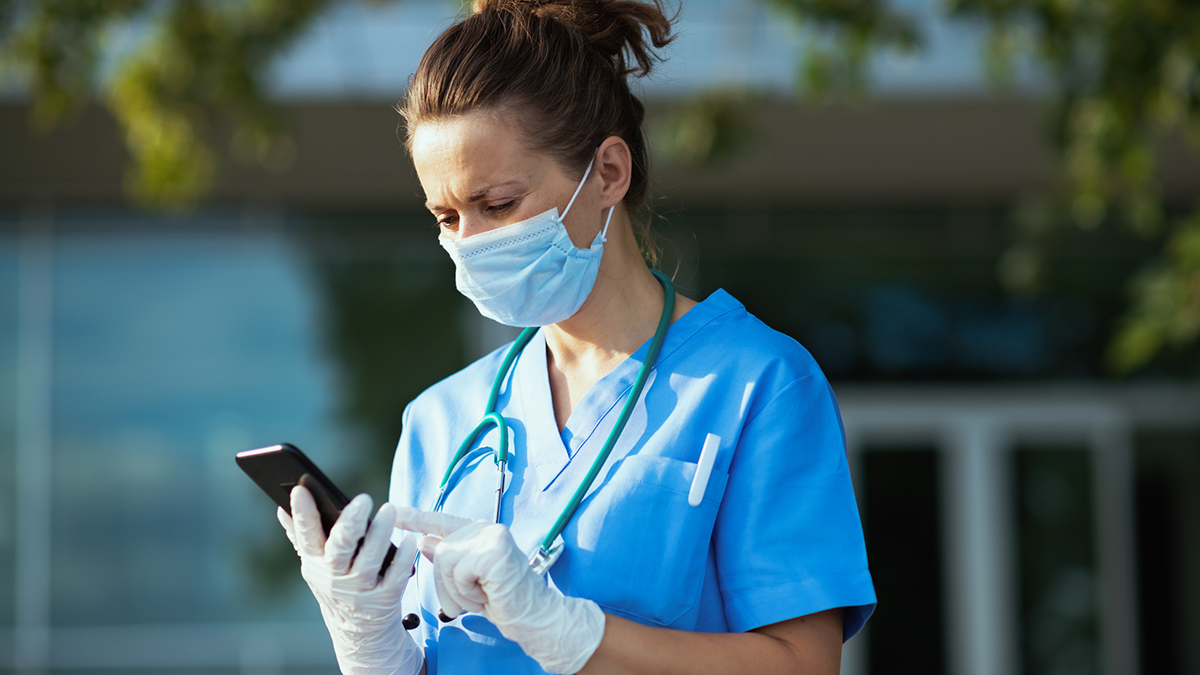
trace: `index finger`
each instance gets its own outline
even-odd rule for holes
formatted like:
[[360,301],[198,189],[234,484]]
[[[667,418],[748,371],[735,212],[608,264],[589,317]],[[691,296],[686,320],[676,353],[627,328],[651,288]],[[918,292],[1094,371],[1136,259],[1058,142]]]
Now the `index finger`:
[[433,534],[441,536],[446,536],[474,522],[470,519],[438,512],[425,511],[409,507],[396,508],[395,527],[412,532]]

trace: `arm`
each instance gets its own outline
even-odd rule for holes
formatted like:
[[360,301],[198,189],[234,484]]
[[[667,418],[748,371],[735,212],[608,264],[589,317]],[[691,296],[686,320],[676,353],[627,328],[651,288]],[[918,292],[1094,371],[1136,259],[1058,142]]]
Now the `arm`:
[[603,639],[579,675],[608,675],[648,673],[702,675],[709,673],[727,675],[740,674],[799,673],[818,675],[835,675],[839,672],[842,641],[842,610],[837,608],[761,627],[745,633],[709,633],[682,631],[648,626],[607,614]]

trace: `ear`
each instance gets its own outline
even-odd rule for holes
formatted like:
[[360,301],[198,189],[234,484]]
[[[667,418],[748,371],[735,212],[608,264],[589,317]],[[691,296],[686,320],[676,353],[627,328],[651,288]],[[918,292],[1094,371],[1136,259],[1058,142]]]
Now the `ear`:
[[629,188],[632,170],[632,157],[628,146],[624,140],[616,136],[610,136],[601,143],[596,154],[596,165],[593,171],[600,177],[601,194],[601,206],[605,208],[618,204],[623,200]]

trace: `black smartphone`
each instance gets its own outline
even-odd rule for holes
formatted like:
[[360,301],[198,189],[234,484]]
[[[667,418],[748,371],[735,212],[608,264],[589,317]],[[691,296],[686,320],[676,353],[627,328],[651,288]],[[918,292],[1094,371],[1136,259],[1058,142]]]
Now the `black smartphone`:
[[[350,500],[304,453],[291,444],[284,443],[277,445],[244,451],[236,454],[236,463],[274,502],[290,514],[290,494],[293,487],[300,484],[310,491],[318,509],[324,531],[328,535],[337,519]],[[397,551],[394,543],[389,548],[378,574],[383,575],[390,565]]]

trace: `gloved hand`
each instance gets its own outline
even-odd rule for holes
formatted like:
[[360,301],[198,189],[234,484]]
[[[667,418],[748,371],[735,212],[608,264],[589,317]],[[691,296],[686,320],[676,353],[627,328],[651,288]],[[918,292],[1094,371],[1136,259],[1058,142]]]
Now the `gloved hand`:
[[[378,573],[389,546],[395,509],[386,502],[376,515],[373,526],[368,528],[368,517],[372,507],[372,499],[361,493],[347,505],[333,527],[327,541],[312,495],[306,488],[297,485],[290,494],[292,517],[281,507],[276,513],[301,560],[301,573],[317,600],[326,625],[331,635],[339,667],[344,675],[417,675],[423,668],[423,655],[401,625],[401,597],[413,570],[410,563],[416,555],[417,541],[412,535],[405,537],[385,575],[381,578]],[[365,540],[355,556],[356,548],[365,531]]]
[[563,674],[576,673],[583,667],[600,644],[605,628],[605,614],[595,602],[583,598],[569,597],[552,588],[530,568],[527,556],[518,549],[507,527],[482,521],[476,521],[441,513],[408,508],[396,508],[396,527],[415,532],[430,533],[420,541],[420,550],[433,559],[436,592],[445,614],[452,618],[464,611],[481,612],[507,638],[514,641],[547,672]]

